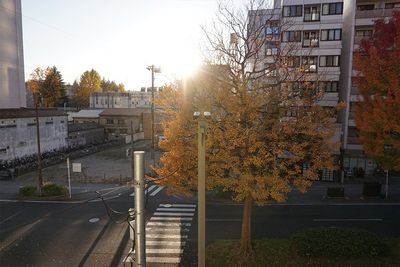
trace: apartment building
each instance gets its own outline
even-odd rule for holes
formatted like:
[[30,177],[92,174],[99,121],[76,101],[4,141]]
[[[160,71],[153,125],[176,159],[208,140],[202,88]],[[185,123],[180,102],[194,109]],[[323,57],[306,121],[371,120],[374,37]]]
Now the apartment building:
[[[116,92],[94,93],[90,94],[90,107],[93,108],[150,108],[151,106],[152,95],[151,88],[142,88],[141,91],[133,91],[122,93]],[[158,96],[158,92],[163,89],[155,87],[154,97],[157,98]]]
[[[400,1],[383,1],[347,0],[346,1],[334,0],[275,0],[273,9],[254,12],[250,11],[249,16],[258,19],[266,19],[270,21],[265,30],[265,35],[269,37],[272,41],[267,44],[265,50],[265,64],[270,63],[269,58],[289,43],[293,44],[292,48],[294,53],[290,63],[290,67],[302,66],[307,75],[308,81],[314,82],[318,88],[323,89],[325,93],[318,104],[328,108],[334,106],[340,101],[346,102],[346,108],[339,113],[335,125],[337,129],[337,140],[341,142],[340,151],[335,152],[341,155],[344,169],[350,174],[355,168],[361,168],[367,174],[373,174],[376,166],[373,160],[367,158],[358,139],[356,126],[353,117],[354,103],[361,100],[352,79],[356,75],[352,63],[353,53],[358,47],[361,40],[372,35],[373,31],[374,20],[391,16],[394,10],[400,10]],[[293,82],[291,86],[294,90],[299,86],[298,82]],[[329,173],[323,179],[329,180],[333,178]],[[275,72],[271,72],[270,76],[276,76]]]
[[370,37],[374,29],[374,20],[382,18],[387,18],[391,17],[394,11],[400,11],[400,1],[384,1],[346,0],[345,3],[343,13],[344,26],[343,31],[343,43],[342,56],[343,60],[341,82],[342,89],[340,98],[347,103],[347,107],[341,114],[340,119],[343,126],[342,144],[344,163],[345,169],[352,170],[355,168],[362,168],[368,174],[372,174],[377,165],[371,160],[367,158],[363,151],[362,146],[359,141],[356,126],[354,120],[353,114],[355,103],[361,100],[356,86],[353,79],[357,74],[354,70],[352,62],[353,57],[353,53],[357,50],[362,39]]

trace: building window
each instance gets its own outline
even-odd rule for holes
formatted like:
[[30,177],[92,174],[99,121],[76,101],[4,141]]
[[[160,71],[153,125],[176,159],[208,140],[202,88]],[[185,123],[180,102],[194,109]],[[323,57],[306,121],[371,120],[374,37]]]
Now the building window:
[[294,56],[292,57],[287,57],[284,59],[284,63],[286,63],[287,67],[291,68],[295,68],[300,66],[300,57],[298,56]]
[[278,73],[277,69],[276,68],[275,64],[267,63],[265,65],[265,70],[266,76],[272,77],[276,77]]
[[341,40],[342,30],[340,29],[329,29],[327,30],[321,30],[321,41],[334,41]]
[[319,21],[320,19],[320,5],[311,5],[307,6],[304,6],[304,20],[305,22],[314,21]]
[[283,17],[301,17],[302,15],[302,5],[294,5],[292,6],[284,6],[283,9]]
[[374,10],[375,6],[374,4],[366,4],[364,5],[357,5],[357,10],[359,11]]
[[282,42],[300,42],[301,40],[301,31],[284,31],[282,35]]
[[333,56],[320,56],[320,67],[336,67],[340,66],[340,56],[336,55],[331,55]]
[[386,3],[385,5],[385,9],[389,9],[400,8],[400,2],[395,2],[393,3]]
[[44,123],[48,125],[50,124],[54,124],[53,123],[52,121],[48,121]]
[[119,125],[124,124],[124,120],[118,119],[118,123]]
[[319,45],[318,39],[319,35],[319,31],[315,30],[317,31],[304,31],[303,34],[303,47],[318,47]]
[[305,72],[317,72],[317,67],[318,57],[316,56],[306,56],[302,58],[302,64],[304,73]]
[[324,82],[320,82],[319,84],[319,88],[321,91],[328,92],[338,92],[339,88],[339,82],[337,81],[326,81]]
[[27,126],[36,126],[36,123],[27,123]]
[[0,154],[3,154],[7,152],[7,149],[5,148],[1,148],[0,150]]
[[265,30],[265,34],[268,35],[278,35],[280,34],[280,30],[279,27],[278,22],[271,22],[266,26]]
[[371,29],[364,29],[362,30],[356,30],[356,34],[355,32],[356,37],[371,37],[373,33],[373,30]]
[[341,2],[337,3],[333,3],[323,4],[322,13],[322,15],[338,15],[343,13],[343,3]]
[[107,119],[106,124],[113,124],[113,120],[111,119]]
[[119,130],[120,134],[127,134],[127,129],[121,129]]
[[273,55],[277,55],[278,53],[278,48],[276,44],[269,44],[266,46],[265,55],[269,56]]

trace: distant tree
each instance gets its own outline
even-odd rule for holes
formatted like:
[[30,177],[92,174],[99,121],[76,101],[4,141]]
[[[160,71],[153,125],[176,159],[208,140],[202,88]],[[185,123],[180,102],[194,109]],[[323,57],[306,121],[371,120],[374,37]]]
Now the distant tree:
[[[241,241],[241,252],[245,255],[252,254],[251,234],[252,203],[263,204],[270,200],[284,201],[294,186],[304,192],[317,178],[320,170],[335,168],[333,153],[335,145],[331,140],[334,133],[335,110],[328,110],[316,104],[324,92],[319,93],[309,80],[315,73],[308,74],[309,65],[298,66],[288,63],[296,51],[296,47],[284,46],[271,52],[270,64],[265,64],[264,52],[266,47],[281,38],[276,38],[288,25],[279,23],[271,16],[259,20],[257,14],[264,12],[269,6],[266,1],[250,0],[247,8],[236,10],[228,4],[220,4],[219,14],[212,30],[204,32],[209,43],[206,54],[209,64],[202,68],[198,74],[182,83],[166,86],[160,94],[158,104],[163,111],[162,125],[166,139],[159,144],[165,152],[160,159],[161,164],[153,168],[160,178],[159,182],[168,186],[170,190],[190,194],[190,189],[197,185],[197,123],[193,116],[193,111],[210,111],[212,115],[208,121],[206,147],[207,151],[207,189],[218,187],[225,191],[231,192],[233,199],[244,203],[243,210]],[[289,87],[294,80],[301,85],[297,88]],[[266,35],[266,28],[272,26],[272,35]],[[249,13],[253,13],[256,20],[249,19]]]
[[387,21],[383,19],[375,21],[374,33],[371,38],[365,39],[361,42],[360,47],[354,57],[354,66],[359,72],[358,76],[354,77],[358,90],[363,99],[356,105],[354,113],[356,125],[359,133],[359,137],[366,154],[375,160],[386,169],[400,170],[400,12],[394,12],[392,18]]
[[75,88],[76,89],[75,94],[75,101],[82,107],[88,107],[90,103],[90,94],[94,92],[101,92],[101,78],[99,74],[96,70],[92,69],[90,71],[86,71],[82,74],[80,78],[79,87]]
[[33,93],[40,93],[41,97],[43,101],[42,105],[46,107],[55,107],[62,106],[69,101],[65,91],[65,85],[61,73],[55,66],[44,69],[38,68],[37,67],[31,75],[31,79],[27,81],[28,86]]
[[107,80],[103,77],[101,84],[102,92],[124,92],[125,90],[125,88],[123,84],[121,83],[117,85],[118,84],[114,81],[111,81],[107,79]]

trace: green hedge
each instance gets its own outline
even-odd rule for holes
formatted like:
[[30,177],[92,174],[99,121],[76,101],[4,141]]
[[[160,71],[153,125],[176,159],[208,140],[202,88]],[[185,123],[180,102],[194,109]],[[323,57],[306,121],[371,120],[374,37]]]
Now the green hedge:
[[24,186],[19,189],[19,194],[23,196],[36,196],[37,194],[37,188],[34,186]]
[[[42,188],[42,195],[43,197],[56,196],[64,196],[66,195],[68,190],[65,186],[60,186],[53,183],[45,183]],[[21,188],[20,187],[19,194],[26,197],[38,196],[38,192],[37,187],[33,186],[25,186]]]
[[66,195],[67,192],[67,188],[64,186],[60,186],[53,183],[47,183],[43,185],[42,190],[42,195],[45,196],[61,196]]
[[215,187],[214,187],[213,191],[214,195],[216,198],[225,199],[230,199],[232,195],[232,192],[230,191],[224,191],[224,188],[221,186],[217,186]]
[[330,257],[340,257],[342,256],[347,257],[374,256],[383,255],[387,249],[385,243],[378,237],[376,235],[365,230],[340,228],[312,228],[300,232],[293,236],[292,240],[298,254],[302,256],[315,257],[325,256]]

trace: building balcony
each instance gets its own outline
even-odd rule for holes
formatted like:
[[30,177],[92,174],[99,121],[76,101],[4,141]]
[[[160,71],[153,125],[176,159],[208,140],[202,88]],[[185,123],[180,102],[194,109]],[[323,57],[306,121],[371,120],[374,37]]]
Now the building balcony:
[[400,8],[395,8],[393,9],[382,9],[364,10],[357,10],[356,13],[356,19],[369,18],[376,18],[387,17],[391,17],[393,13],[393,11],[399,11],[400,9]]

